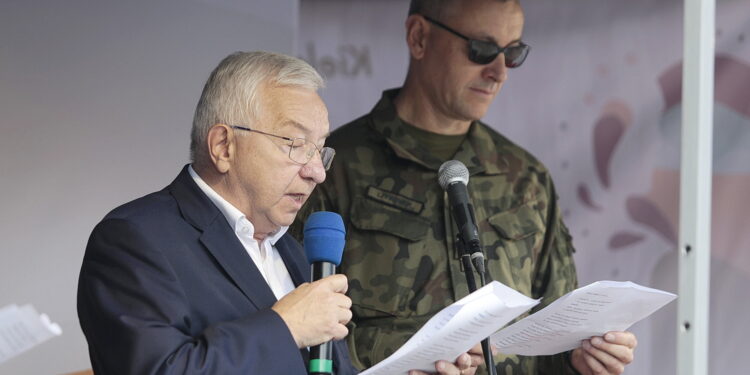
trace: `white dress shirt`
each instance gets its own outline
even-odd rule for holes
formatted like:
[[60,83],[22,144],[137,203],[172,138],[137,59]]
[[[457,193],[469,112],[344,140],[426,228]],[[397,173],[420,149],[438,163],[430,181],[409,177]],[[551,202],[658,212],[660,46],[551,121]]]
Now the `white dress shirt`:
[[287,231],[288,227],[282,227],[268,236],[260,244],[254,238],[254,226],[241,211],[229,203],[214,190],[189,166],[189,173],[198,186],[209,198],[222,213],[249,255],[273,292],[277,299],[280,299],[295,288],[293,281],[280,255],[274,245]]

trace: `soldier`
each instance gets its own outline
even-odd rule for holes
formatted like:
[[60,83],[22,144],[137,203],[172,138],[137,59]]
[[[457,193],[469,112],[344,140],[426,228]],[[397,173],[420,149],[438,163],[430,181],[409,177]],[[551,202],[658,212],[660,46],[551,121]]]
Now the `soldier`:
[[[369,367],[389,356],[438,311],[469,293],[455,244],[456,229],[451,219],[447,196],[438,183],[438,168],[446,159],[463,161],[471,173],[469,188],[491,277],[533,298],[543,298],[531,314],[577,287],[571,238],[561,218],[554,186],[548,171],[534,156],[479,121],[507,78],[509,69],[522,65],[530,48],[521,41],[524,18],[519,1],[483,0],[412,0],[406,24],[406,40],[410,53],[409,69],[403,88],[386,91],[370,113],[336,130],[327,141],[339,153],[325,183],[320,185],[301,212],[301,220],[313,211],[328,210],[340,213],[347,224],[348,240],[340,270],[349,277],[353,317],[347,339],[353,361],[360,369]],[[624,366],[632,360],[636,339],[630,332],[613,332],[584,341],[577,350],[552,356],[530,357],[496,354],[497,374],[622,373]]]

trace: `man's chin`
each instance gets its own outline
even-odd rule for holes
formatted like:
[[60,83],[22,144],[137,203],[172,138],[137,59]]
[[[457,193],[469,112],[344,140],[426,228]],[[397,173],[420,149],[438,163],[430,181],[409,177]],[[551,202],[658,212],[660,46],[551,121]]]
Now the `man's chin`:
[[283,213],[279,215],[274,218],[273,223],[279,227],[286,227],[291,226],[294,221],[299,210],[295,210],[291,212],[289,211]]
[[481,120],[484,116],[486,114],[487,110],[486,109],[482,111],[468,111],[464,114],[463,119],[465,121],[469,121],[471,122]]
[[474,121],[479,120],[484,117],[487,112],[489,108],[489,105],[482,104],[476,103],[471,103],[475,105],[468,105],[463,107],[460,113],[463,120],[468,121]]

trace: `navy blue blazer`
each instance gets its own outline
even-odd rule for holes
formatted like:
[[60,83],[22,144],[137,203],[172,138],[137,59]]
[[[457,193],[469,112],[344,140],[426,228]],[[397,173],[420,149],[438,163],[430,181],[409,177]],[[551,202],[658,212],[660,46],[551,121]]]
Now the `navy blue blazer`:
[[[96,374],[222,374],[306,374],[306,350],[299,350],[283,320],[270,307],[278,301],[222,214],[194,182],[185,167],[174,181],[165,189],[135,200],[113,210],[96,226],[89,240],[81,269],[78,288],[78,313],[81,326],[88,342],[92,366]],[[296,286],[309,280],[310,269],[300,245],[287,233],[275,244]],[[354,374],[344,342],[334,342],[334,367],[339,375]]]

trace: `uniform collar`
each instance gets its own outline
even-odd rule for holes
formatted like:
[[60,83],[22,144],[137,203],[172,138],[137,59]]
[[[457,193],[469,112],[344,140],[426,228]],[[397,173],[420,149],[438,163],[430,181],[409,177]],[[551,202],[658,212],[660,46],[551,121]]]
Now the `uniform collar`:
[[[384,136],[387,142],[398,157],[417,163],[429,169],[437,171],[444,161],[435,157],[404,129],[407,124],[398,115],[393,100],[401,89],[391,89],[383,92],[382,96],[371,112],[372,125],[375,130]],[[466,165],[471,175],[480,173],[491,174],[499,174],[508,170],[509,164],[502,154],[498,152],[496,145],[487,126],[479,121],[474,121],[471,125],[467,136],[461,144],[453,159],[458,160]]]

